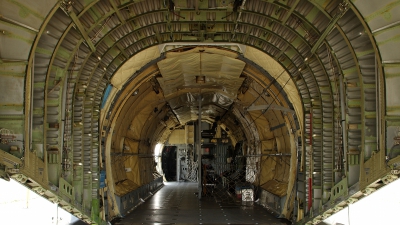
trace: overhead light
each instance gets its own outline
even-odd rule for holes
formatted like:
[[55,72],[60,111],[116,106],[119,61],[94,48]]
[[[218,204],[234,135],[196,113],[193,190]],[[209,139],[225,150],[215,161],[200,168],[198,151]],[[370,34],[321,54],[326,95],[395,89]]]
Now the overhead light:
[[108,70],[105,68],[107,67],[102,68],[104,69],[104,71]]
[[99,55],[97,58],[100,62],[101,58]]
[[308,57],[307,57],[304,59],[305,63],[308,59]]
[[196,76],[196,83],[201,84],[205,83],[205,76]]
[[132,94],[132,96],[136,96],[138,94],[139,90],[138,88],[137,90],[135,90]]

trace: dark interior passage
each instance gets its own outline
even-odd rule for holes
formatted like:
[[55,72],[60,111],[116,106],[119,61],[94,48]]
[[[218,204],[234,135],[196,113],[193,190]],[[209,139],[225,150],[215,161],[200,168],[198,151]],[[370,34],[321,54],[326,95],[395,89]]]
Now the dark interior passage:
[[197,183],[189,182],[167,182],[163,188],[121,220],[115,223],[115,225],[153,224],[271,224],[278,225],[289,224],[268,212],[268,210],[257,204],[251,205],[243,205],[238,201],[227,201],[222,201],[217,197],[204,197],[199,201],[197,194],[198,187]]

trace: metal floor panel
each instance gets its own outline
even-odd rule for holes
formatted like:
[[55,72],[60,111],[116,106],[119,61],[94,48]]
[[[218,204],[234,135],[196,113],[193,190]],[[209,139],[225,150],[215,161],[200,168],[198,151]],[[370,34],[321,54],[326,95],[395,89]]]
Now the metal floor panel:
[[114,224],[116,225],[157,224],[248,224],[260,224],[279,225],[288,224],[276,218],[264,208],[256,204],[253,206],[240,206],[240,204],[232,204],[231,202],[221,201],[212,197],[203,197],[200,201],[196,195],[197,189],[197,183],[181,182],[167,182],[165,186],[145,202],[120,221]]

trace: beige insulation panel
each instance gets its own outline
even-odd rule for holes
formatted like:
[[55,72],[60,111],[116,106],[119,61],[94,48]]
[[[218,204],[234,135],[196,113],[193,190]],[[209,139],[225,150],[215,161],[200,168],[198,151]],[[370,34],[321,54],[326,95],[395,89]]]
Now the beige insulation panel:
[[159,57],[160,55],[159,49],[158,46],[154,46],[147,49],[136,54],[132,57],[119,69],[117,71],[113,76],[111,80],[111,82],[115,88],[119,89],[120,90],[121,88],[125,83],[136,71],[140,69],[144,66],[149,62]]
[[[261,161],[261,167],[260,165],[261,170],[259,176],[259,184],[262,185],[273,179],[274,175],[275,165],[276,167],[276,161],[271,157],[266,156],[262,156]],[[273,151],[275,143],[275,139],[271,139],[269,140],[261,141],[261,145],[262,151],[261,149],[261,154],[271,154]]]
[[[229,51],[213,48],[196,47],[196,48],[183,52],[169,52],[164,60],[157,63],[162,77],[157,78],[165,97],[178,116],[180,123],[184,124],[189,121],[197,119],[197,92],[202,92],[203,103],[202,108],[204,113],[202,118],[206,120],[222,114],[220,106],[227,109],[232,102],[227,105],[226,99],[236,99],[238,90],[241,86],[244,79],[241,75],[245,65],[243,61],[236,59],[237,54]],[[196,82],[196,76],[204,76],[204,83]]]
[[140,173],[140,184],[142,185],[147,184],[153,181],[154,179],[153,172],[157,171],[156,170],[155,168],[154,157],[146,157],[144,158],[139,158]]
[[245,65],[243,61],[226,56],[226,53],[222,54],[221,50],[198,47],[186,52],[180,53],[170,52],[172,53],[167,53],[167,58],[157,63],[163,78],[158,79],[161,86],[166,97],[172,94],[176,91],[186,88],[191,88],[196,86],[196,76],[201,75],[206,77],[205,86],[210,87],[215,86],[216,89],[223,89],[225,94],[229,97],[235,99],[237,92],[243,81],[243,78],[239,78]]
[[149,94],[137,96],[141,98],[131,104],[128,110],[124,116],[118,120],[119,123],[130,124],[126,132],[127,137],[131,138],[135,140],[139,140],[142,138],[142,134],[144,127],[148,121],[153,115],[153,111],[155,107],[161,107],[163,103],[161,95],[156,95],[152,90]]
[[185,133],[186,133],[184,129],[175,129],[177,130],[173,130],[169,138],[169,144],[186,144],[186,137]]
[[185,129],[186,141],[187,144],[194,144],[194,125],[185,125]]
[[[286,87],[285,85],[284,90],[287,94],[289,99],[293,105],[295,111],[298,117],[299,118],[303,118],[303,114],[301,98],[296,87],[296,84],[291,80],[290,76],[284,69],[281,65],[268,55],[261,51],[255,48],[251,47],[247,47],[244,56],[248,59],[252,61],[260,66],[270,73],[271,77],[277,78],[277,82],[283,87],[287,81]],[[299,119],[300,126],[303,127],[303,121]],[[278,79],[277,77],[283,72],[283,73]]]

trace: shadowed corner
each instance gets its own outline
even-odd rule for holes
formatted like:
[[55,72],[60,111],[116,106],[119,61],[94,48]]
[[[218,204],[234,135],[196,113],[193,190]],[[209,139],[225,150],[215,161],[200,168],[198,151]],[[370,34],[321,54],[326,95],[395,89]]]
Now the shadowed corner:
[[86,223],[80,220],[77,221],[72,223],[70,224],[72,225],[88,225]]

